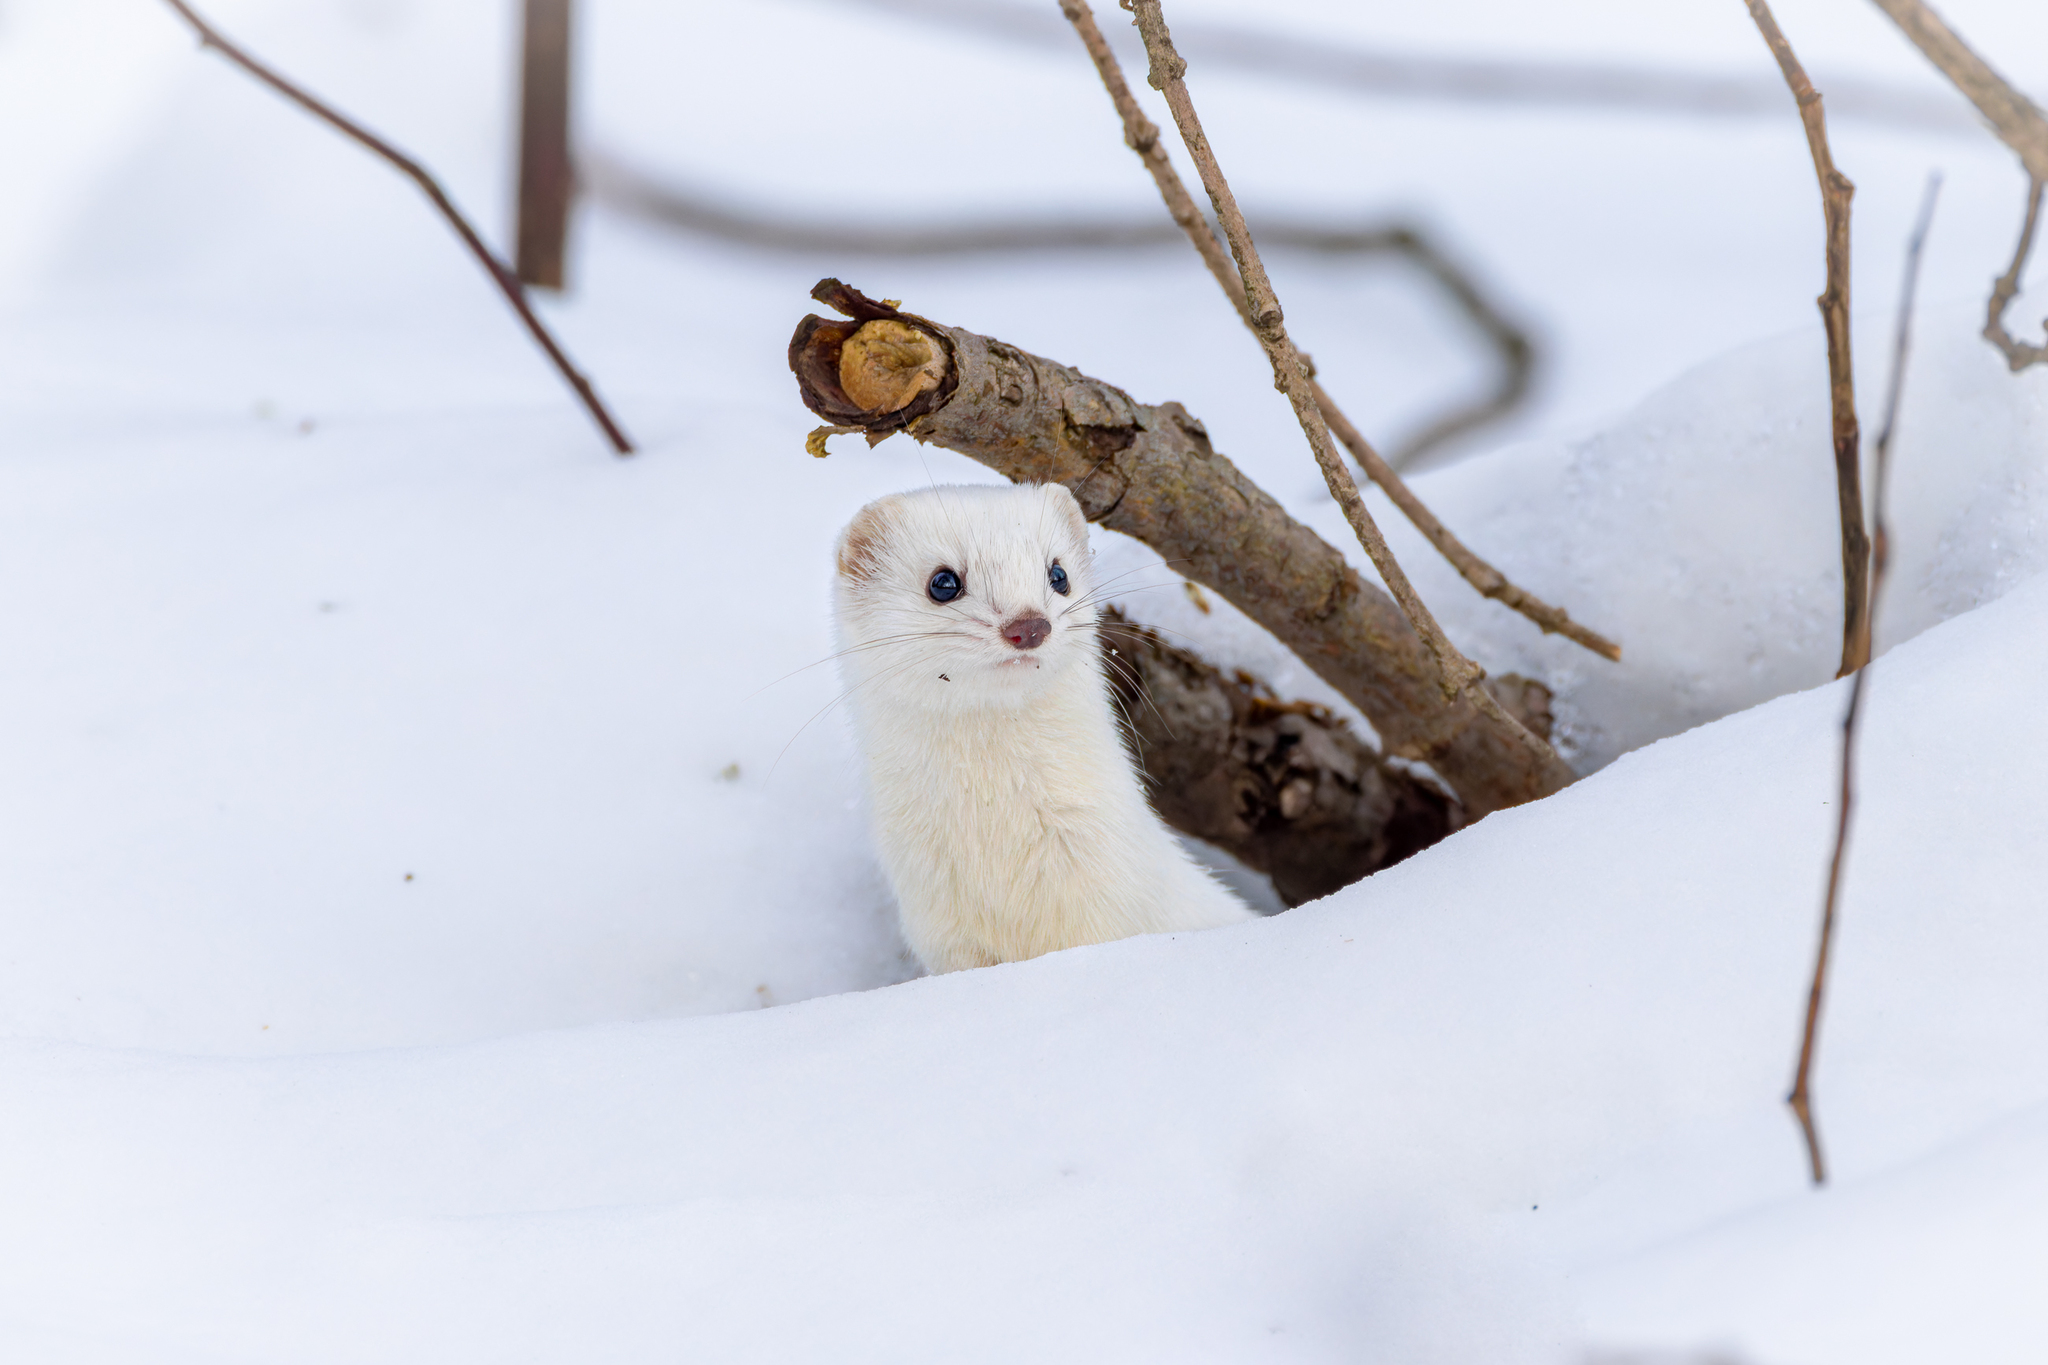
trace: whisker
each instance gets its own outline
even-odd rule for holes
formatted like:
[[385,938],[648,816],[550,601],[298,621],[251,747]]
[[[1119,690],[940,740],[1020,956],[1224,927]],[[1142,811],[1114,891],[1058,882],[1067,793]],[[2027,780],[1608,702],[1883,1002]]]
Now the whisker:
[[859,643],[794,670],[762,686],[741,700],[750,700],[769,689],[802,673],[857,653],[869,651],[912,640],[945,637],[974,638],[970,633],[957,631],[912,631]]
[[[1105,653],[1103,657],[1108,666],[1117,669],[1120,675],[1128,680],[1134,690],[1153,713],[1172,740],[1177,743],[1179,739],[1151,696],[1135,666],[1115,654]],[[1137,732],[1134,724],[1133,733]]]
[[771,780],[780,763],[797,739],[825,714],[858,691],[886,679],[894,679],[909,668],[936,660],[940,655],[935,652],[907,662],[890,671],[867,679],[844,691],[806,721],[782,748],[763,782]]

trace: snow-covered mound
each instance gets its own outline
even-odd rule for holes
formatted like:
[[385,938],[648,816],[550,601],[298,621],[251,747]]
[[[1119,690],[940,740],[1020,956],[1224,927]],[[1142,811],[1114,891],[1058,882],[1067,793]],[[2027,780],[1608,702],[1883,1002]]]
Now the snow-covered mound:
[[1239,930],[1139,940],[745,1016],[576,1030],[448,1048],[265,1060],[205,1060],[23,1041],[5,1048],[1,1335],[17,1358],[93,1361],[672,1359],[1542,1361],[1598,1347],[1734,1347],[1751,1359],[1812,1365],[2035,1360],[2048,1350],[2048,1242],[2048,992],[2037,851],[2048,841],[2048,801],[2011,761],[2048,745],[2048,717],[2026,699],[2048,664],[2048,585],[2032,584],[1898,648],[1874,670],[1863,796],[1817,1094],[1838,1185],[1813,1194],[1782,1095],[1801,1006],[1831,800],[1840,685],[1786,698],[1628,756],[1553,800],[1504,814],[1327,901]]
[[[1538,808],[1503,813],[1344,895],[1235,932],[1129,942],[985,972],[908,983],[836,717],[824,593],[832,532],[865,500],[977,468],[903,440],[810,461],[781,354],[812,280],[829,272],[1199,411],[1231,457],[1346,545],[1252,346],[1182,253],[949,264],[793,259],[658,238],[597,213],[580,219],[575,296],[542,304],[643,447],[615,462],[411,187],[190,44],[165,7],[131,0],[7,0],[0,25],[0,820],[0,1358],[60,1362],[794,1359],[1530,1361],[1711,1346],[1774,1365],[2041,1358],[2048,1159],[2038,691],[2048,636],[2039,536],[2042,377],[2012,378],[1940,308],[1926,310],[1899,458],[1900,569],[1882,619],[1864,782],[1817,1094],[1839,1185],[1814,1196],[1783,1106],[1832,814],[1838,687],[1787,696],[1657,744],[1655,738],[1823,680],[1833,667],[1835,545],[1816,333],[1720,360],[1583,440],[1526,446],[1423,480],[1426,493],[1480,551],[1628,646],[1619,670],[1534,639],[1393,532],[1434,604],[1482,660],[1552,681],[1590,779]],[[1395,111],[1244,82],[1211,85],[1219,145],[1239,145],[1247,200],[1348,220],[1419,195],[1555,329],[1539,429],[1620,403],[1698,357],[1806,317],[1818,246],[1799,132],[1549,114]],[[1153,205],[1084,67],[821,1],[703,7],[611,0],[586,9],[588,128],[655,168],[771,207],[937,215]],[[208,13],[432,164],[489,229],[505,193],[512,7],[484,0],[219,0]],[[1470,349],[1394,275],[1275,255],[1291,318],[1367,429],[1392,432],[1435,401]],[[982,119],[939,127],[929,174],[889,187],[816,134],[820,72],[906,67]],[[1940,144],[1952,189],[1929,257],[1930,296],[1972,286],[2010,244],[2010,159],[1990,142]],[[1910,214],[1927,148],[1849,130],[1837,146],[1859,175],[1859,252]],[[1309,695],[1314,681],[1171,581],[1126,599]],[[1395,16],[1422,46],[1531,23],[1529,6],[1478,0]],[[1762,60],[1739,9],[1682,16],[1721,53]],[[1302,3],[1290,23],[1363,24],[1364,9]],[[1631,52],[1682,32],[1636,6]]]

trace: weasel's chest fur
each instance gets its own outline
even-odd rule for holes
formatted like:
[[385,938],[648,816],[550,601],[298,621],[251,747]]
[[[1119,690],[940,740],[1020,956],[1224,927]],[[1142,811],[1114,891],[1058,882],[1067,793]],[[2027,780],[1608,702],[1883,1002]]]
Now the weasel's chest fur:
[[[898,897],[905,936],[929,970],[942,971],[1032,957],[1055,949],[1150,932],[1211,927],[1252,919],[1252,913],[1194,863],[1148,807],[1113,718],[1096,651],[1092,597],[1062,604],[1087,582],[1085,525],[1063,489],[942,490],[890,500],[864,511],[842,540],[840,616],[857,725],[870,781],[877,846]],[[955,610],[932,610],[912,594],[926,582],[962,587]],[[862,538],[864,523],[871,533],[858,547],[872,558],[865,575],[847,574],[847,543]]]

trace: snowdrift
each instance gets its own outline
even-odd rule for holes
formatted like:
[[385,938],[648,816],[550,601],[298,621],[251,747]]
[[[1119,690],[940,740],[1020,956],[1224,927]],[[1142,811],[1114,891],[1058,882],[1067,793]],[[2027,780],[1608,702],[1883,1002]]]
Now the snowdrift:
[[[1428,475],[1424,494],[1483,555],[1627,645],[1614,669],[1473,598],[1382,513],[1422,590],[1477,658],[1551,683],[1583,783],[1538,807],[1503,813],[1344,894],[1234,932],[1127,942],[945,979],[912,981],[868,847],[836,712],[824,594],[832,532],[871,497],[976,470],[907,442],[812,462],[780,355],[811,281],[844,265],[663,241],[598,215],[583,221],[578,295],[548,309],[644,448],[615,463],[406,184],[111,0],[23,0],[0,18],[0,154],[19,193],[0,210],[0,1208],[0,1354],[49,1362],[857,1360],[1543,1362],[1710,1350],[1760,1365],[2037,1361],[2048,1353],[2048,923],[2039,886],[2048,597],[2042,513],[2048,375],[2005,376],[1961,305],[1924,310],[1898,458],[1899,567],[1880,613],[1858,822],[1816,1094],[1837,1185],[1814,1195],[1784,1108],[1833,814],[1835,543],[1817,328],[1726,351],[1807,316],[1811,177],[1795,127],[1750,137],[1544,114],[1486,128],[1241,85],[1219,91],[1219,139],[1310,122],[1377,152],[1312,208],[1338,217],[1420,186],[1568,327],[1536,430],[1578,427]],[[699,11],[624,1],[592,8],[593,126],[655,168],[709,175],[784,206],[872,184],[786,155],[820,70],[912,55],[984,105],[1009,143],[904,212],[1149,201],[1083,71],[819,3]],[[1228,311],[1171,255],[888,269],[913,305],[1198,409],[1222,448],[1339,545],[1349,543]],[[470,207],[503,202],[507,9],[478,1],[247,4],[216,17],[433,164]],[[1462,352],[1384,278],[1276,258],[1282,293],[1328,375],[1371,377],[1355,415],[1394,430]],[[1927,292],[1969,290],[2009,242],[2007,159],[1942,144],[1952,178]],[[1300,666],[1157,573],[1126,604],[1297,695],[1320,695]],[[1907,138],[1859,145],[1859,242],[1905,222],[1928,149]],[[1250,168],[1247,203],[1323,182],[1280,155]],[[1645,146],[1684,174],[1622,199],[1613,167]],[[1446,43],[1528,7],[1475,4],[1429,22]],[[1594,421],[1698,356],[1726,352],[1631,409]],[[1646,296],[1687,326],[1641,330]]]

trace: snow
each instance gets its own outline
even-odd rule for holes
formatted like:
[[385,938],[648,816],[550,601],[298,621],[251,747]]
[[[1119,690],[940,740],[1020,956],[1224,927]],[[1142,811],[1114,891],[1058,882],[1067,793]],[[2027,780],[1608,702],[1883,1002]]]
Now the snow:
[[[135,0],[8,0],[1,17],[0,320],[0,986],[0,1352],[33,1361],[912,1359],[1541,1361],[1736,1358],[1759,1365],[2038,1359],[2048,1351],[2048,1004],[2039,876],[2048,608],[2041,523],[2048,391],[1975,341],[1972,299],[2009,250],[2021,186],[1996,145],[1841,125],[1836,153],[1857,180],[1860,382],[1874,412],[1900,240],[1929,160],[1947,168],[1898,455],[1898,564],[1881,615],[1841,936],[1816,1088],[1835,1183],[1815,1194],[1784,1106],[1834,812],[1836,554],[1816,327],[1818,217],[1795,128],[1396,106],[1223,78],[1197,90],[1221,146],[1304,125],[1363,155],[1236,154],[1247,202],[1340,217],[1420,203],[1545,331],[1553,363],[1515,442],[1417,481],[1450,523],[1515,577],[1625,642],[1618,668],[1542,638],[1452,581],[1382,512],[1422,590],[1482,662],[1549,680],[1585,779],[1331,898],[1235,931],[1130,941],[947,978],[911,980],[864,830],[826,654],[830,535],[866,499],[977,469],[904,440],[809,461],[780,353],[811,281],[828,272],[1192,408],[1249,473],[1346,544],[1250,347],[1182,255],[939,264],[810,261],[663,239],[595,212],[580,223],[577,294],[547,310],[644,449],[616,462],[410,188],[183,41],[165,13]],[[589,128],[611,146],[754,203],[890,216],[1147,204],[1093,87],[1050,50],[1011,51],[825,0],[700,9],[600,0],[587,9]],[[509,8],[470,0],[242,0],[208,12],[432,164],[487,225],[504,202]],[[1402,273],[1279,257],[1290,318],[1367,428],[1393,431],[1478,371]],[[885,195],[820,145],[805,101],[861,58],[910,62],[986,114]],[[1411,7],[1384,23],[1306,2],[1274,11],[1292,31],[1464,52],[1581,51],[1511,4]],[[1715,69],[1753,58],[1738,7],[1689,6],[1664,25],[1592,0],[1556,12],[1598,36],[1587,54]],[[1865,5],[1786,0],[1781,21],[1846,72],[1924,78]],[[1204,616],[1169,577],[1128,604],[1303,696],[1318,686],[1219,606]],[[2038,87],[2039,8],[1953,0],[1943,12]]]

